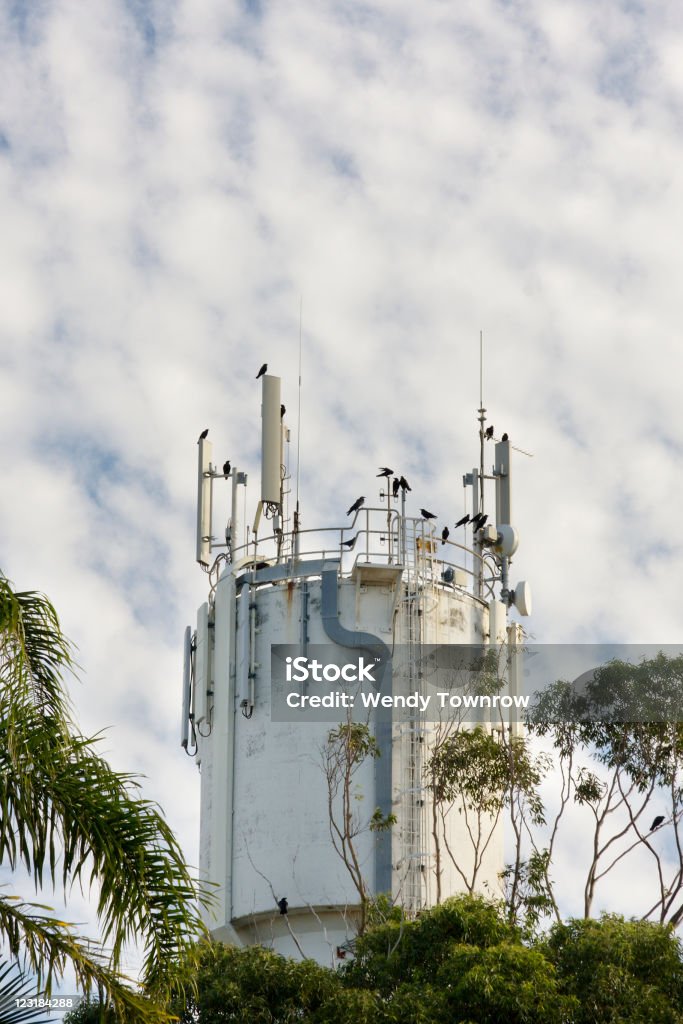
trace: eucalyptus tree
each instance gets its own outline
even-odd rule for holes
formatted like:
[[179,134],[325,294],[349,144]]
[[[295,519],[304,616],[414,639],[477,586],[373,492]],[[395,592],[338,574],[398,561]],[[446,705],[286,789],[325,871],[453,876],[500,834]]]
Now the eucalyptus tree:
[[587,808],[589,825],[584,831],[587,865],[584,886],[584,916],[592,915],[599,883],[635,855],[650,860],[651,901],[642,916],[675,926],[683,922],[683,656],[669,657],[662,653],[634,664],[615,659],[595,670],[581,689],[562,679],[540,694],[528,722],[530,732],[551,741],[560,779],[558,807],[552,821],[546,863],[550,870],[566,812],[572,803]]
[[[38,889],[61,884],[67,897],[75,882],[95,891],[102,937],[96,943],[78,933],[75,927],[56,918],[47,906],[28,900],[4,887],[0,889],[0,939],[12,957],[35,974],[41,991],[48,991],[69,965],[81,990],[94,990],[114,1008],[120,1021],[158,1022],[169,1018],[163,1007],[178,987],[176,964],[204,932],[198,905],[208,906],[211,897],[190,874],[178,843],[157,805],[143,798],[134,776],[114,771],[97,750],[97,739],[82,736],[76,726],[65,685],[65,677],[75,671],[73,647],[62,632],[57,613],[46,597],[36,592],[17,592],[0,572],[0,862],[13,870],[24,866]],[[129,943],[139,944],[143,957],[140,992],[122,973],[122,956]]]
[[361,935],[365,930],[371,895],[364,873],[358,846],[359,838],[367,832],[379,833],[389,831],[397,821],[393,813],[383,814],[379,807],[368,818],[362,816],[359,810],[359,796],[355,788],[356,774],[368,758],[374,760],[380,757],[380,749],[367,724],[349,720],[329,732],[321,752],[322,766],[327,785],[328,803],[328,825],[333,848],[344,864],[358,895],[360,907],[358,931]]

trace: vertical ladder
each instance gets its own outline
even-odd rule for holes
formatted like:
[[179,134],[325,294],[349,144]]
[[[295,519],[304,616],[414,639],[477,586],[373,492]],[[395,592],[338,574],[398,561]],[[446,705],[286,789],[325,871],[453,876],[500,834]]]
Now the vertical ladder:
[[[402,900],[408,914],[415,915],[425,904],[424,882],[427,855],[425,846],[426,836],[423,825],[425,816],[423,812],[425,791],[423,776],[425,723],[421,709],[407,708],[397,713],[397,735],[401,761],[400,786],[401,816],[401,880],[400,884]],[[431,556],[425,543],[423,521],[406,520],[405,557],[404,575],[405,587],[401,605],[400,640],[405,653],[401,676],[401,692],[407,694],[422,693],[422,664],[424,593],[425,580],[430,577],[426,562]]]

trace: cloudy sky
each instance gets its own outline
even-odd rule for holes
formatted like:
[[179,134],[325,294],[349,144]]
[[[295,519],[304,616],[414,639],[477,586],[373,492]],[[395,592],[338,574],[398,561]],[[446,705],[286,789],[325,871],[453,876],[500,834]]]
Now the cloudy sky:
[[412,499],[450,521],[463,510],[462,474],[477,462],[478,331],[485,341],[484,397],[490,421],[528,453],[514,464],[514,520],[523,538],[512,575],[532,582],[535,609],[528,626],[538,642],[607,640],[673,643],[679,640],[683,426],[681,379],[683,160],[683,12],[679,4],[576,0],[446,2],[139,0],[10,0],[0,7],[0,474],[0,566],[19,588],[47,591],[79,649],[83,675],[72,691],[85,732],[108,728],[104,746],[115,766],[147,775],[146,792],[164,805],[191,861],[197,862],[197,772],[177,745],[182,630],[207,592],[205,578],[194,563],[195,440],[209,425],[217,461],[227,456],[257,478],[260,392],[253,378],[263,360],[283,379],[284,401],[295,409],[300,308],[303,313],[301,488],[305,526],[336,524],[359,493],[367,494],[378,465],[399,466],[413,484]]

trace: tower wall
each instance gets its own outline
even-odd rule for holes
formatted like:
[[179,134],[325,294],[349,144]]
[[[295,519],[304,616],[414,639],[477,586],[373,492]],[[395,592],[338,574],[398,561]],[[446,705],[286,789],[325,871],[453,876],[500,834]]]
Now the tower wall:
[[[321,578],[284,580],[253,587],[240,610],[240,570],[227,569],[217,585],[208,630],[210,660],[206,719],[197,725],[201,784],[200,868],[204,877],[217,884],[215,915],[207,920],[215,936],[226,941],[272,945],[285,955],[307,955],[327,964],[335,962],[337,950],[356,933],[360,896],[331,839],[328,791],[321,758],[331,722],[280,722],[271,720],[270,646],[301,643],[304,618],[309,645],[327,645],[331,657],[348,658],[349,650],[331,642],[323,626]],[[458,861],[468,874],[470,843],[463,815],[453,810],[445,823],[434,820],[423,769],[439,730],[439,724],[399,715],[381,737],[383,764],[368,758],[353,777],[360,817],[368,820],[376,806],[389,807],[398,820],[384,841],[368,830],[358,836],[355,846],[369,891],[374,894],[391,887],[392,896],[414,910],[433,904],[437,897],[435,828],[441,851],[440,898],[464,889],[463,881],[447,854],[447,847],[458,852]],[[411,591],[400,576],[366,570],[338,579],[339,621],[347,631],[369,633],[385,644],[480,644],[489,640],[489,607],[464,590],[430,585]],[[240,622],[247,604],[252,605],[254,654],[253,713],[245,718]],[[502,863],[502,831],[496,828],[483,858],[477,888],[486,883],[494,893]],[[381,871],[377,845],[383,841],[390,874]],[[284,896],[288,902],[288,916],[280,915],[276,902]],[[394,685],[422,686],[417,677]]]

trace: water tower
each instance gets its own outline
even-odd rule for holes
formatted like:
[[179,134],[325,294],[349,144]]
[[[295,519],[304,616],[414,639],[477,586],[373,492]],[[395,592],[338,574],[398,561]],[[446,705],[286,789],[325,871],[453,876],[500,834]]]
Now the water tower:
[[[329,965],[344,957],[357,927],[360,896],[334,828],[342,812],[340,791],[331,794],[323,760],[335,722],[281,716],[282,679],[275,679],[273,651],[290,650],[305,658],[320,650],[339,663],[380,652],[388,663],[399,648],[404,654],[389,683],[395,693],[423,693],[429,687],[426,653],[444,645],[499,646],[519,644],[522,629],[507,618],[511,606],[528,615],[531,603],[526,583],[511,587],[507,572],[518,542],[510,511],[510,441],[494,439],[480,409],[481,464],[463,477],[469,496],[469,520],[442,543],[441,528],[419,514],[407,514],[413,499],[399,473],[375,478],[375,495],[338,523],[303,529],[298,507],[289,508],[289,478],[284,455],[288,439],[279,377],[263,374],[261,477],[251,522],[246,522],[248,476],[236,466],[215,467],[209,438],[199,438],[197,561],[208,574],[209,594],[198,612],[196,629],[186,629],[181,743],[198,763],[201,775],[200,873],[218,886],[215,913],[207,922],[216,938],[239,944],[262,943],[290,956],[308,956]],[[353,857],[370,894],[390,893],[411,915],[464,888],[462,879],[444,849],[456,850],[467,860],[469,843],[462,816],[455,811],[438,821],[423,771],[438,732],[434,715],[418,707],[365,718],[381,754],[359,763],[352,779],[355,817],[366,825],[375,808],[381,816],[395,815],[394,827],[379,833],[363,826],[353,840]],[[482,854],[477,887],[496,893],[503,864],[502,826],[498,826]],[[228,488],[231,509],[227,525],[217,523],[214,501],[218,487]],[[487,488],[495,489],[495,502],[481,527]],[[508,686],[518,686],[514,658]],[[343,725],[348,713],[342,708],[332,714]],[[493,467],[485,473],[485,456],[493,453]]]

